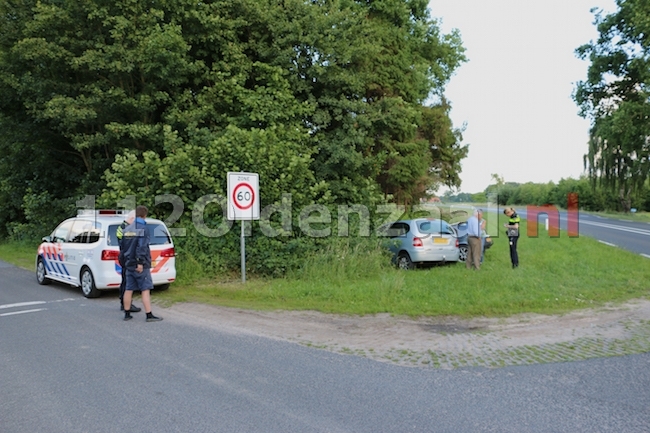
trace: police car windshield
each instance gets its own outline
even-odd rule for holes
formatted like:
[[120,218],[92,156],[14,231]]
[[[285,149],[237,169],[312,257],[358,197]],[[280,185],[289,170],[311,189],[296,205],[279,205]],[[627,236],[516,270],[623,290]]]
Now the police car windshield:
[[[171,239],[165,227],[161,224],[148,222],[146,225],[147,231],[149,232],[150,240],[150,245],[160,245],[171,244]],[[108,237],[107,244],[111,246],[118,246],[118,242],[116,234],[119,224],[114,225],[110,225],[108,228]]]

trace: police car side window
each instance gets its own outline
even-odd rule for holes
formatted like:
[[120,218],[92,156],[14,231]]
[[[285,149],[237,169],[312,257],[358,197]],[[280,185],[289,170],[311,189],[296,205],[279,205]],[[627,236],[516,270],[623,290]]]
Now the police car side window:
[[112,246],[117,246],[119,245],[116,233],[117,233],[117,229],[119,225],[120,224],[117,224],[113,225],[109,225],[107,231],[107,245]]
[[68,238],[69,242],[74,243],[86,243],[87,235],[87,226],[92,223],[88,221],[80,220],[76,220],[73,225],[70,231]]
[[100,240],[101,232],[101,224],[99,223],[93,223],[93,225],[89,228],[88,232],[87,243],[95,243],[99,241]]
[[146,225],[150,235],[150,245],[163,245],[171,243],[171,239],[169,234],[163,225],[158,224],[154,223],[150,223]]
[[67,242],[68,235],[72,227],[74,221],[66,221],[58,226],[55,230],[52,235],[52,242]]
[[68,236],[68,242],[75,243],[81,243],[86,244],[98,242],[100,237],[101,224],[86,220],[76,220],[73,225]]

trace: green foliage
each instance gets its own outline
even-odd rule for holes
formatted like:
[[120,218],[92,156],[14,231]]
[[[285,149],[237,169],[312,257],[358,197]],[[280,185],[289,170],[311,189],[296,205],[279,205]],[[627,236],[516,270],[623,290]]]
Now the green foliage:
[[[548,204],[554,205],[560,208],[567,208],[569,194],[577,194],[580,209],[590,211],[625,211],[615,192],[600,185],[596,185],[585,175],[577,179],[571,178],[563,178],[558,183],[550,182],[543,184],[538,184],[530,182],[523,184],[502,181],[488,186],[483,193],[470,194],[466,193],[454,194],[448,190],[442,198],[446,202],[463,202],[486,203],[496,198],[499,205],[531,205],[542,206]],[[630,205],[640,211],[650,211],[648,199],[650,195],[650,181],[646,181],[645,185],[641,186],[631,197]]]
[[39,193],[35,193],[28,188],[23,198],[23,208],[25,215],[25,222],[11,222],[7,224],[7,228],[9,239],[17,241],[29,241],[39,239],[51,233],[61,220],[59,215],[64,215],[68,217],[74,216],[76,199],[70,198],[65,198],[61,199],[54,197],[46,191]]
[[592,121],[588,153],[584,156],[590,177],[616,193],[621,206],[626,212],[631,208],[632,197],[644,184],[650,174],[650,123],[650,106],[648,88],[650,81],[650,40],[648,36],[650,29],[650,4],[643,0],[617,0],[618,11],[605,16],[598,12],[595,21],[600,35],[597,41],[583,45],[576,50],[578,56],[591,62],[586,80],[578,83],[574,97],[581,110],[581,114]]
[[[261,174],[261,206],[282,204],[284,194],[290,194],[293,207],[355,203],[373,207],[388,200],[414,203],[435,185],[459,185],[460,160],[468,154],[459,130],[453,128],[443,90],[455,70],[466,60],[458,32],[442,35],[424,0],[332,1],[219,0],[212,2],[157,0],[145,3],[126,0],[0,1],[0,129],[11,132],[0,135],[0,195],[7,207],[0,212],[0,235],[37,232],[68,215],[71,198],[97,194],[97,206],[114,207],[130,196],[151,209],[154,216],[169,217],[171,204],[155,202],[158,195],[177,196],[186,207],[175,227],[194,227],[194,211],[212,201],[223,200],[227,171],[249,171]],[[260,262],[250,261],[253,271],[273,275],[298,267],[302,254],[320,246],[319,242],[296,233],[272,239],[258,238],[254,229],[250,245]],[[236,267],[234,234],[200,240],[201,231],[178,238],[179,250],[193,263],[225,272]],[[211,222],[221,221],[221,207],[212,204],[202,217]],[[37,216],[35,202],[50,209],[49,215]],[[428,107],[422,105],[433,95],[440,102]],[[27,161],[19,170],[9,170],[21,160]]]

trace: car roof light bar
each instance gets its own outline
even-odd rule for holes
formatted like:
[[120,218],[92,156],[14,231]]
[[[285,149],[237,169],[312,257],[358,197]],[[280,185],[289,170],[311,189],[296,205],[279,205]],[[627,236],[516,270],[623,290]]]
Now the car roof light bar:
[[79,209],[76,216],[123,216],[128,214],[132,210],[118,209]]

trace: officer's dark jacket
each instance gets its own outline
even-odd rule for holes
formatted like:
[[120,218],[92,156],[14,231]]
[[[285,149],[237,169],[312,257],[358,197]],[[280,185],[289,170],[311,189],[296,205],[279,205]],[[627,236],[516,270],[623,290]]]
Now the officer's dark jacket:
[[150,236],[143,218],[137,217],[132,224],[125,227],[123,231],[123,235],[121,243],[121,249],[123,256],[124,264],[127,270],[134,270],[138,265],[142,264],[144,268],[151,268],[150,240]]

